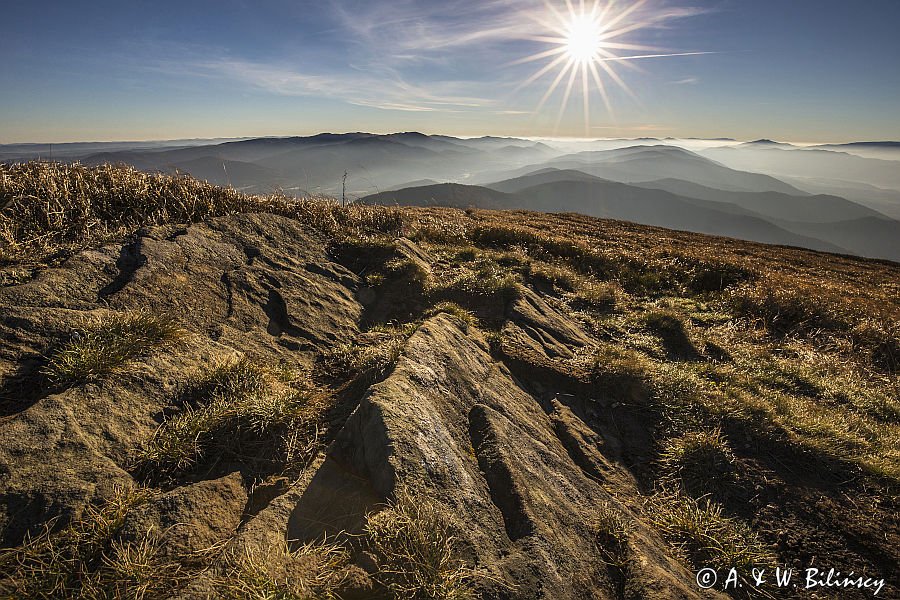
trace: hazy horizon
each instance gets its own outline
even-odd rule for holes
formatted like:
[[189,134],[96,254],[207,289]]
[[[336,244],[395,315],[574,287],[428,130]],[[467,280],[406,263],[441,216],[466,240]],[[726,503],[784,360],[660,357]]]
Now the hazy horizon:
[[192,142],[221,142],[256,139],[282,139],[298,137],[311,137],[328,134],[343,135],[362,133],[377,135],[389,135],[403,133],[419,133],[430,136],[447,136],[462,139],[476,139],[482,137],[501,137],[539,142],[544,141],[572,142],[637,141],[642,139],[673,140],[689,140],[728,143],[742,143],[766,140],[798,146],[842,145],[860,142],[871,143],[900,143],[900,139],[874,139],[848,138],[817,141],[787,139],[770,136],[761,136],[753,138],[736,138],[729,136],[712,136],[708,137],[690,136],[651,136],[647,135],[591,137],[565,136],[507,135],[487,133],[479,134],[450,134],[443,131],[426,131],[420,130],[313,130],[295,133],[254,135],[207,137],[152,138],[83,139],[38,141],[0,141],[0,145],[10,146],[27,145],[100,144],[126,144]]

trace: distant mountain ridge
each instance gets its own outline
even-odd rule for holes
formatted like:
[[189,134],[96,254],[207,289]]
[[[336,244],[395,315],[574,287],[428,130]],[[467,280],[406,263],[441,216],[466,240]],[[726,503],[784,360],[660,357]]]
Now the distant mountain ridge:
[[[552,212],[572,211],[680,229],[834,251],[900,259],[893,219],[900,218],[900,164],[895,142],[865,142],[804,148],[767,138],[740,143],[729,140],[694,140],[652,137],[611,140],[542,140],[494,136],[466,138],[409,131],[383,134],[359,132],[222,140],[71,145],[58,158],[87,164],[126,163],[148,172],[186,173],[218,185],[231,186],[245,192],[266,194],[281,190],[289,195],[319,195],[368,200],[389,189],[391,193],[377,201],[505,208],[529,208]],[[0,160],[14,160],[16,150],[33,152],[37,149],[0,145]],[[877,158],[865,157],[865,152],[880,153]]]

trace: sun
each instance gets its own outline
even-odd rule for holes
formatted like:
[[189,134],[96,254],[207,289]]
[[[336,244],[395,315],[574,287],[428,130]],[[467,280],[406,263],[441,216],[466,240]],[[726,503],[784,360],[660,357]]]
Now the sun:
[[627,3],[614,0],[564,0],[562,4],[544,0],[545,10],[534,20],[547,30],[526,38],[532,41],[549,44],[550,48],[510,63],[514,65],[545,59],[550,61],[517,87],[517,91],[543,78],[552,79],[533,114],[538,115],[557,90],[561,90],[563,95],[553,134],[557,132],[576,84],[580,84],[583,107],[585,135],[590,135],[591,97],[594,90],[598,92],[610,118],[614,115],[607,87],[612,82],[633,99],[637,98],[616,70],[615,65],[632,66],[632,60],[710,54],[710,52],[670,52],[654,47],[628,42],[628,37],[636,36],[641,30],[661,25],[671,12],[653,10],[652,0],[635,0]]
[[600,22],[585,15],[581,15],[572,18],[566,30],[565,39],[566,52],[571,59],[577,62],[584,63],[596,60],[599,56],[603,38],[602,29]]

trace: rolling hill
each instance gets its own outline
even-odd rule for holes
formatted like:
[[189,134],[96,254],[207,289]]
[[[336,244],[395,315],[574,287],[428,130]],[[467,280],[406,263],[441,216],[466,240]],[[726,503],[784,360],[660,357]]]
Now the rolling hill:
[[586,176],[580,180],[555,180],[526,187],[521,185],[540,180],[566,176],[563,171],[552,171],[498,184],[501,188],[518,190],[513,194],[485,187],[445,184],[410,188],[367,196],[360,201],[367,204],[419,206],[444,206],[462,208],[516,209],[558,213],[569,212],[677,229],[757,241],[765,243],[797,246],[835,252],[847,252],[843,247],[813,237],[788,231],[741,207],[679,196],[665,191],[648,189]]
[[597,151],[585,151],[565,155],[512,170],[479,173],[472,183],[484,185],[519,177],[550,169],[577,171],[603,179],[626,183],[635,183],[670,178],[682,179],[713,188],[734,191],[773,191],[804,196],[804,192],[771,176],[735,170],[680,147],[656,144]]

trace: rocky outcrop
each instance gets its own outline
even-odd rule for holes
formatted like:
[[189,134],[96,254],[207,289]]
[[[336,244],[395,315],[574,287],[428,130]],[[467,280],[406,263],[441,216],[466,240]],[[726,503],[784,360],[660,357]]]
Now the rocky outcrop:
[[[328,451],[327,459],[297,502],[288,524],[287,538],[302,543],[341,532],[357,533],[365,514],[403,488],[436,500],[454,523],[473,557],[501,584],[485,584],[488,597],[535,598],[613,597],[615,586],[592,527],[598,506],[610,505],[638,524],[631,543],[636,563],[663,563],[664,568],[635,569],[628,574],[647,597],[693,598],[688,571],[667,557],[664,543],[643,524],[640,515],[606,490],[602,479],[630,482],[629,475],[602,454],[609,447],[566,407],[558,404],[547,406],[521,388],[504,365],[492,360],[486,343],[478,332],[464,333],[450,317],[440,315],[424,323],[410,339],[392,375],[371,388]],[[333,519],[323,518],[326,498],[330,499]],[[634,483],[622,490],[636,498]],[[370,489],[365,498],[359,494],[361,489]],[[356,490],[348,496],[341,490]]]
[[[119,536],[137,540],[147,531],[158,531],[171,555],[195,554],[221,543],[238,550],[348,539],[362,531],[368,517],[401,491],[428,498],[451,524],[464,558],[485,573],[477,588],[487,598],[697,598],[689,573],[646,522],[637,486],[621,456],[622,441],[585,414],[577,403],[551,389],[525,385],[492,351],[482,332],[440,313],[423,322],[407,341],[395,366],[359,397],[344,389],[347,419],[336,419],[328,447],[296,480],[268,482],[251,491],[247,473],[206,471],[131,510]],[[358,303],[359,277],[326,254],[326,241],[294,221],[271,215],[234,215],[187,227],[165,226],[142,231],[129,244],[86,251],[20,285],[0,288],[0,407],[0,527],[5,545],[14,545],[54,516],[63,524],[118,486],[135,486],[130,460],[158,427],[187,376],[231,357],[246,355],[270,365],[283,360],[311,369],[322,353],[357,340],[361,323],[379,313]],[[143,356],[117,375],[65,388],[52,386],[41,373],[49,351],[88,317],[137,309],[174,316],[189,332],[182,342]],[[594,343],[581,326],[535,292],[526,289],[507,310],[506,338],[549,361],[569,358]],[[611,511],[633,524],[616,548],[620,558],[613,567],[599,523]],[[408,239],[396,243],[397,254],[427,279],[433,258]],[[211,588],[199,580],[184,591],[185,597],[200,597]],[[372,584],[361,570],[359,590]]]
[[190,556],[209,550],[231,538],[238,528],[248,498],[241,475],[236,472],[219,479],[204,481],[178,488],[141,505],[130,511],[118,537],[126,542],[138,542],[148,535],[153,536],[157,539],[164,555],[174,557]]
[[[49,518],[61,517],[60,525],[79,515],[86,503],[108,496],[116,486],[133,485],[128,458],[153,434],[176,389],[190,374],[202,372],[230,357],[248,355],[267,364],[288,358],[292,363],[311,364],[316,351],[353,339],[362,309],[354,295],[358,281],[351,272],[326,257],[324,240],[292,220],[272,215],[241,214],[186,227],[159,227],[140,232],[132,243],[82,252],[57,268],[43,270],[27,283],[0,289],[0,438],[0,529],[3,543],[14,544]],[[57,389],[40,373],[49,351],[90,318],[125,310],[148,310],[173,316],[189,333],[182,343],[149,354],[115,376],[67,389]]]

